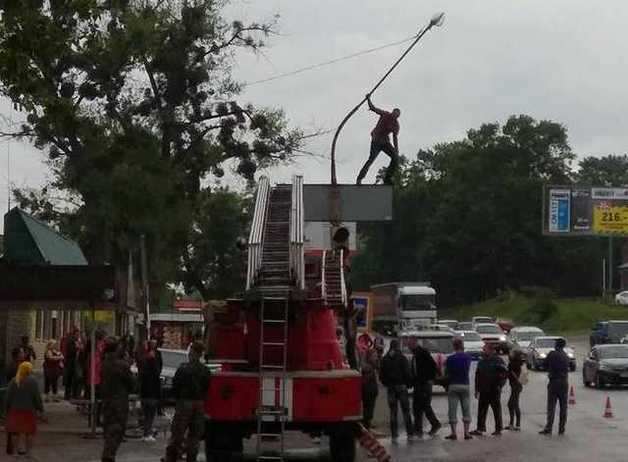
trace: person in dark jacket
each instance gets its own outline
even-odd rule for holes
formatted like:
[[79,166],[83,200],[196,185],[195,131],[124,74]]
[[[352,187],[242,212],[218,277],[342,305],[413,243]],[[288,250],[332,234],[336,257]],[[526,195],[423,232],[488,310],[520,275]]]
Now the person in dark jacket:
[[416,435],[420,437],[423,433],[423,415],[425,415],[431,426],[429,433],[430,436],[435,435],[442,426],[435,414],[432,408],[432,390],[434,382],[438,372],[437,366],[429,351],[418,344],[414,350],[414,355],[412,361],[413,393],[413,415]]
[[62,352],[64,356],[63,384],[64,386],[64,399],[69,400],[78,397],[79,382],[77,377],[78,373],[78,358],[79,350],[78,345],[80,333],[78,329],[75,329],[65,340]]
[[390,410],[390,421],[391,435],[394,440],[398,437],[398,407],[401,406],[402,413],[407,433],[409,439],[413,438],[412,418],[411,420],[408,392],[408,387],[411,383],[411,377],[409,364],[408,360],[402,352],[398,340],[391,340],[389,350],[382,360],[382,364],[380,372],[380,380],[387,389],[387,397]]
[[486,430],[486,419],[489,405],[493,412],[495,423],[495,430],[492,435],[497,436],[501,435],[503,425],[502,421],[501,402],[501,391],[507,377],[507,370],[505,365],[501,358],[497,355],[492,345],[487,343],[484,347],[483,355],[482,359],[478,362],[475,378],[475,397],[479,400],[478,406],[477,429],[469,433],[473,435],[481,436]]
[[509,424],[506,428],[507,430],[516,431],[520,431],[521,421],[520,395],[523,390],[523,385],[521,382],[521,377],[524,361],[525,361],[523,352],[515,349],[510,354],[508,369],[508,379],[511,391],[508,402],[509,416]]
[[25,357],[25,361],[32,363],[37,359],[34,349],[30,343],[30,339],[29,336],[21,336],[21,344],[18,346],[23,350]]
[[11,352],[11,361],[8,365],[6,369],[6,382],[9,383],[16,375],[20,364],[25,361],[25,355],[23,350],[19,347],[14,347]]
[[135,388],[135,381],[130,370],[130,364],[123,359],[123,352],[116,340],[111,338],[106,340],[105,351],[105,357],[102,367],[102,377],[101,390],[103,402],[103,430],[104,444],[101,462],[115,462],[116,453],[123,439],[127,423],[129,407],[129,395]]
[[185,441],[186,462],[196,462],[201,438],[204,433],[204,418],[203,405],[208,391],[210,376],[209,369],[199,361],[203,357],[204,349],[203,343],[194,343],[190,349],[189,362],[181,365],[178,369],[173,380],[172,395],[176,401],[175,408],[175,414],[172,421],[171,430],[171,437],[166,449],[165,462],[177,462],[179,453]]
[[564,435],[567,418],[568,381],[569,365],[569,359],[564,350],[566,343],[563,338],[556,339],[555,350],[549,353],[547,357],[548,378],[547,417],[546,426],[539,434],[551,435],[555,414],[556,405],[558,401],[560,409],[559,418],[559,435]]
[[140,395],[142,403],[142,407],[144,432],[144,442],[155,442],[152,428],[161,395],[160,366],[157,356],[157,343],[154,339],[147,343],[147,348],[142,357],[139,377],[140,381]]

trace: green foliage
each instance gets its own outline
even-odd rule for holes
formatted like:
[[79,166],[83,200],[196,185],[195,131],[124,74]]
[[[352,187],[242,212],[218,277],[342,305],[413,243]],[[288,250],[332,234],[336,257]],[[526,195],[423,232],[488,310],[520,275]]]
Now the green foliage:
[[594,186],[618,187],[623,186],[628,186],[628,155],[610,155],[601,157],[587,157],[579,162],[579,169],[575,177],[576,181],[582,184]]
[[419,151],[415,159],[403,161],[394,192],[394,222],[368,227],[364,231],[363,254],[354,260],[353,269],[356,286],[365,290],[371,284],[399,280],[429,280],[439,289],[439,303],[443,305],[484,300],[495,296],[502,291],[527,286],[546,286],[561,294],[584,295],[594,293],[598,286],[601,249],[600,241],[588,239],[559,240],[541,235],[542,187],[544,183],[565,183],[571,181],[571,161],[575,158],[568,144],[566,130],[562,125],[549,121],[536,121],[528,116],[511,116],[503,125],[491,123],[469,131],[463,140],[438,144],[428,151]]
[[[129,250],[137,246],[139,234],[146,234],[153,280],[161,282],[172,280],[182,258],[193,244],[185,239],[195,237],[192,226],[202,221],[208,180],[223,176],[226,167],[252,182],[257,169],[287,160],[301,141],[301,132],[288,130],[282,111],[239,104],[235,99],[241,86],[230,77],[236,48],[256,51],[264,46],[264,38],[273,32],[274,23],[228,23],[220,14],[225,2],[210,0],[170,2],[72,0],[61,2],[3,2],[0,6],[0,93],[7,97],[27,116],[22,127],[10,136],[25,137],[47,153],[53,181],[42,191],[17,191],[18,204],[45,219],[51,220],[81,243],[91,261],[125,265]],[[71,205],[60,208],[60,199]]]
[[211,191],[205,191],[200,198],[198,211],[194,224],[189,231],[188,246],[182,256],[183,263],[180,267],[178,279],[183,282],[187,291],[199,290],[205,300],[230,297],[244,287],[246,271],[246,251],[237,247],[237,239],[246,237],[249,214],[248,210],[252,204],[251,196],[242,195],[224,188],[218,188]]
[[536,325],[545,325],[551,318],[555,317],[558,312],[558,307],[551,299],[545,298],[540,298],[533,300],[528,309],[517,317],[516,321],[521,324]]

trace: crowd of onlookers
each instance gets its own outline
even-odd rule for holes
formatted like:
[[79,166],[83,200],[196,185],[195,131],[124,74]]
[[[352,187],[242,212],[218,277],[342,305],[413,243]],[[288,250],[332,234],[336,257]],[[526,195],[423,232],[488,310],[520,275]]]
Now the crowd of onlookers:
[[[410,345],[413,354],[408,359],[397,339],[392,339],[385,355],[381,338],[374,341],[367,335],[359,339],[358,346],[362,376],[362,389],[364,425],[370,427],[379,390],[378,379],[386,390],[390,416],[390,432],[394,441],[399,436],[399,407],[408,438],[422,437],[424,416],[430,425],[429,436],[435,435],[442,427],[432,407],[432,393],[435,383],[444,386],[448,399],[448,422],[451,430],[446,440],[458,440],[458,408],[461,408],[463,429],[462,436],[466,441],[487,433],[486,421],[489,407],[493,413],[495,425],[492,435],[499,436],[504,429],[517,432],[521,430],[521,417],[520,396],[528,380],[524,354],[518,350],[511,351],[506,362],[488,342],[477,365],[474,377],[470,377],[472,357],[465,352],[462,338],[455,338],[453,343],[454,353],[447,357],[440,368],[429,351],[420,344]],[[557,339],[555,350],[548,355],[548,374],[549,378],[547,412],[547,423],[541,434],[551,434],[556,404],[560,405],[559,435],[564,433],[567,415],[567,404],[569,359],[563,350],[565,346],[565,339]],[[502,413],[502,395],[507,383],[510,390],[507,406],[510,423],[504,428]],[[471,397],[478,400],[476,428],[471,431]],[[412,395],[412,407],[409,403]]]
[[[156,339],[136,343],[131,335],[120,338],[106,337],[105,331],[96,331],[93,352],[89,337],[84,336],[77,328],[59,341],[51,340],[46,344],[43,360],[43,399],[38,380],[33,374],[33,362],[38,358],[27,336],[22,337],[21,343],[12,350],[11,363],[4,369],[7,385],[5,397],[7,443],[6,454],[26,454],[30,452],[38,420],[44,420],[44,402],[59,402],[59,381],[63,386],[63,399],[77,405],[77,409],[87,411],[89,424],[103,428],[104,444],[102,461],[109,462],[113,460],[126,431],[131,393],[137,393],[141,404],[141,420],[144,442],[155,442],[154,420],[163,402],[161,375],[163,363]],[[168,445],[165,460],[177,461],[184,447],[189,460],[194,460],[204,431],[202,405],[208,385],[209,371],[200,361],[204,351],[202,343],[192,343],[188,349],[189,363],[182,364],[175,375],[172,386],[172,398],[175,404],[175,413],[171,429],[172,437]],[[96,408],[91,408],[92,390],[95,394]]]

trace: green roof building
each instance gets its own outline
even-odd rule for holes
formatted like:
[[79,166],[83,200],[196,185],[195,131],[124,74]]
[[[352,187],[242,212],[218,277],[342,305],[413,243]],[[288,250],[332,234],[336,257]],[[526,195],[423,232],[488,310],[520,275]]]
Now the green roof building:
[[4,250],[3,260],[8,264],[41,265],[87,265],[88,263],[82,251],[76,242],[65,238],[46,224],[17,208],[13,209],[4,215]]

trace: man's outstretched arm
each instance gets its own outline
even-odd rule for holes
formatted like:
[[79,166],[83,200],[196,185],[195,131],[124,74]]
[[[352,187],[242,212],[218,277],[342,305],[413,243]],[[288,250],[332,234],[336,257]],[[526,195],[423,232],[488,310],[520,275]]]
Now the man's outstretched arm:
[[374,106],[371,100],[370,95],[371,94],[367,94],[367,100],[369,108],[369,110],[370,110],[381,116],[382,115],[383,115],[387,112]]
[[395,151],[397,155],[399,154],[398,137],[398,136],[397,132],[393,132],[393,144]]

